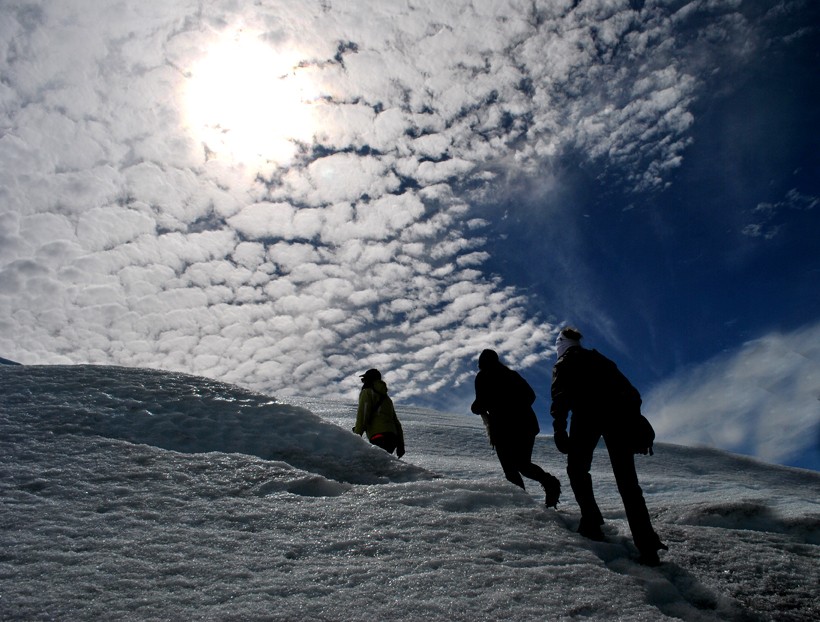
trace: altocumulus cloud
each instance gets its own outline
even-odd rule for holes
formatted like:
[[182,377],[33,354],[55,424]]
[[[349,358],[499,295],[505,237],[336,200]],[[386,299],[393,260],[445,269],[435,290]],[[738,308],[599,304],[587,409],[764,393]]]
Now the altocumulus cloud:
[[[405,399],[461,384],[469,375],[475,353],[495,346],[513,364],[527,367],[547,355],[553,326],[531,311],[523,294],[482,270],[484,222],[470,213],[472,203],[515,176],[539,175],[569,151],[627,169],[627,183],[638,190],[664,187],[664,174],[680,164],[703,66],[712,56],[749,53],[732,42],[748,38],[748,27],[733,2],[694,2],[677,11],[661,1],[355,2],[263,0],[245,9],[234,2],[53,0],[36,3],[6,0],[0,11],[0,352],[24,363],[92,362],[150,366],[193,372],[283,394],[349,394],[357,386],[340,382],[366,365],[384,368]],[[237,104],[249,107],[230,119],[193,114],[194,92],[221,98],[220,88],[193,89],[216,53],[239,46],[222,80],[239,73],[253,86]],[[674,34],[681,23],[708,16],[709,32],[679,40]],[[251,61],[260,45],[273,55],[256,67]]]

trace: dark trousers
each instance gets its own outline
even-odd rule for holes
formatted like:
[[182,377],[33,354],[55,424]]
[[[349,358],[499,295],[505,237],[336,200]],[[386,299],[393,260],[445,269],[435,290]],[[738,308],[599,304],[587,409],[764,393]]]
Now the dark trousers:
[[370,438],[371,444],[378,446],[391,454],[396,450],[398,443],[398,436],[388,432],[386,433],[377,434]]
[[536,436],[525,435],[524,437],[509,439],[502,439],[495,443],[495,449],[506,479],[520,487],[525,488],[522,475],[543,484],[547,474],[541,467],[532,462],[532,453]]
[[594,496],[590,471],[594,450],[603,434],[617,486],[625,508],[627,518],[636,547],[641,551],[656,551],[659,540],[653,528],[636,472],[633,452],[614,434],[609,434],[585,425],[576,425],[574,418],[571,425],[567,472],[573,492],[581,511],[581,522],[590,525],[603,525],[603,518]]

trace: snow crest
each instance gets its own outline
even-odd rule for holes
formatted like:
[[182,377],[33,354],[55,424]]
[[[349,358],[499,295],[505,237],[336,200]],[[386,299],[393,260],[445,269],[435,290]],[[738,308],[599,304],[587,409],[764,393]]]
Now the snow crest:
[[[37,405],[26,413],[25,422],[34,428],[59,434],[97,435],[189,454],[214,452],[247,454],[267,460],[283,462],[291,466],[338,482],[372,484],[433,478],[432,473],[395,459],[348,431],[324,421],[306,409],[281,403],[270,397],[220,382],[196,376],[152,370],[105,366],[22,366],[4,368],[5,403]],[[334,484],[316,483],[314,494],[336,490]]]

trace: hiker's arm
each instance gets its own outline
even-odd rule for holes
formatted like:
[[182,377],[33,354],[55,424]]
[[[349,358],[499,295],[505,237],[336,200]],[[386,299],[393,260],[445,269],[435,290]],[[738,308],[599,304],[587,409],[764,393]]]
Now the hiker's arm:
[[370,403],[368,391],[362,390],[359,397],[359,402],[357,412],[356,424],[353,430],[356,434],[361,435],[366,431],[369,417]]
[[553,368],[552,382],[551,387],[551,402],[550,413],[553,419],[554,441],[556,446],[561,453],[567,453],[569,449],[569,439],[567,431],[567,420],[571,409],[570,396],[564,377],[559,372],[559,364],[556,364]]

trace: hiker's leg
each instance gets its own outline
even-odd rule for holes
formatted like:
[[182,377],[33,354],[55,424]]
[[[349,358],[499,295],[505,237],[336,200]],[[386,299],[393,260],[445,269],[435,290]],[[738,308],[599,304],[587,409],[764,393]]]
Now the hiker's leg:
[[636,547],[642,552],[647,551],[656,551],[661,548],[660,541],[652,526],[650,517],[638,479],[634,461],[634,454],[620,442],[608,440],[607,447],[613,471],[619,492],[623,502],[627,518]]
[[389,433],[386,433],[375,436],[370,440],[371,444],[378,446],[391,454],[395,451],[398,440],[395,434]]
[[524,490],[525,486],[518,469],[518,463],[514,446],[507,442],[497,443],[495,447],[497,455],[506,479]]
[[590,472],[593,454],[601,435],[597,432],[579,425],[573,420],[570,433],[570,447],[567,463],[567,472],[574,495],[581,511],[582,519],[582,524],[599,526],[604,523],[601,513],[594,496]]

